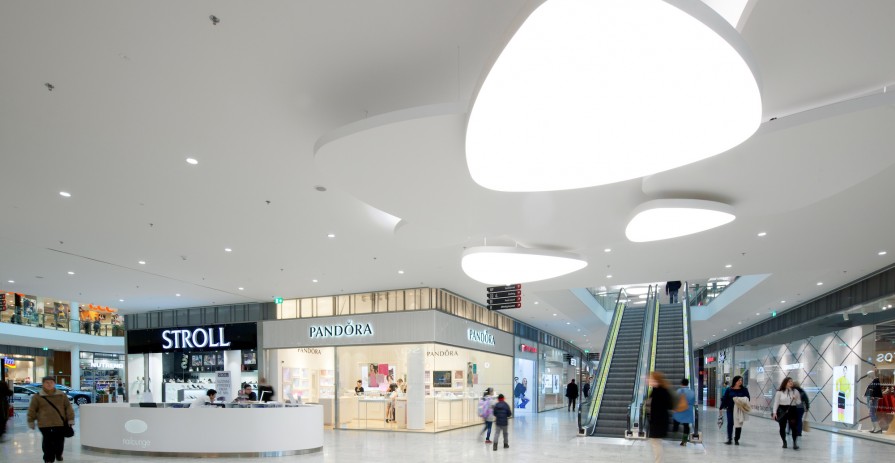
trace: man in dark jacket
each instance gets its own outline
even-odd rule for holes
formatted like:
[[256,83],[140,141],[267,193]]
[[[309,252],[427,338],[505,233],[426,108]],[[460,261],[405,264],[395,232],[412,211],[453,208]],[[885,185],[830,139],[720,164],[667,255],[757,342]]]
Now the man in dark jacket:
[[567,386],[566,393],[565,395],[568,399],[568,411],[572,411],[575,410],[576,404],[577,399],[579,395],[579,390],[577,384],[575,383],[575,379],[572,379],[570,383]]
[[495,418],[495,423],[497,429],[493,443],[493,449],[495,452],[498,448],[498,443],[502,432],[504,439],[504,448],[509,448],[508,441],[508,418],[512,416],[512,412],[509,406],[505,401],[505,397],[503,394],[499,394],[497,403],[494,407],[493,414]]
[[666,284],[666,293],[669,297],[669,304],[675,304],[679,302],[678,297],[678,293],[682,285],[681,281],[668,281]]
[[589,382],[584,382],[586,383],[582,385],[582,394],[584,398],[581,400],[585,401],[589,398],[590,384]]

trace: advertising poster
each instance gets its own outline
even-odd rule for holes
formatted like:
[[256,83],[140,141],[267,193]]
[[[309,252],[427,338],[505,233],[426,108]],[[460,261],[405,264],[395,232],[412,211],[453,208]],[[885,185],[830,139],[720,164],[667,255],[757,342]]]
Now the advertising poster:
[[215,386],[218,393],[217,399],[224,402],[227,402],[232,399],[231,395],[232,387],[231,375],[229,371],[218,371],[216,374]]
[[832,414],[832,421],[850,424],[854,424],[854,410],[855,366],[849,365],[833,366],[833,390],[831,403],[833,407]]

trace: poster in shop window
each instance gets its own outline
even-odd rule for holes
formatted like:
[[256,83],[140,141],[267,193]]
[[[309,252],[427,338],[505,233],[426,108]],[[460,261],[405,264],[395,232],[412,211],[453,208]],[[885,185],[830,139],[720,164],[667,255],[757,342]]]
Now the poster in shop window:
[[833,406],[832,415],[832,421],[850,424],[854,424],[854,405],[855,371],[856,367],[852,365],[833,366],[832,398],[831,402]]

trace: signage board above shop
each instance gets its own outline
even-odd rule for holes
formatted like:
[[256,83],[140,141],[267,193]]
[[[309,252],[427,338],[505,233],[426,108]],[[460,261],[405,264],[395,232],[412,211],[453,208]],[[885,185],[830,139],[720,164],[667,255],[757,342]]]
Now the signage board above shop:
[[194,352],[257,349],[257,323],[242,323],[218,325],[182,327],[158,329],[138,330],[127,331],[127,353]]

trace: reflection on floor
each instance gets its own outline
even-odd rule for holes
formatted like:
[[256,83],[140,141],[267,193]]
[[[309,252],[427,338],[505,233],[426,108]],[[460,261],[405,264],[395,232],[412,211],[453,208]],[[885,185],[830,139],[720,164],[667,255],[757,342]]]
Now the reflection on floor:
[[[576,414],[559,410],[533,415],[521,415],[510,423],[510,448],[494,451],[480,439],[478,426],[435,434],[326,430],[324,452],[310,455],[251,459],[222,458],[208,461],[224,463],[263,461],[274,463],[323,463],[376,461],[425,462],[488,461],[565,463],[597,460],[624,463],[652,461],[652,450],[648,442],[619,439],[576,437]],[[782,449],[775,422],[767,419],[750,417],[745,425],[740,446],[724,446],[725,432],[713,424],[703,429],[705,444],[681,446],[671,440],[661,443],[666,462],[679,463],[755,463],[756,459],[767,461],[789,460],[819,462],[870,462],[887,461],[893,449],[891,444],[872,441],[816,430],[806,434],[800,442],[801,450]],[[14,420],[11,433],[0,446],[0,463],[40,462],[40,434],[26,429],[23,415]],[[66,441],[65,462],[158,462],[158,458],[106,455],[82,450],[77,436]],[[188,439],[212,439],[216,437],[203,435],[201,429],[188,430]],[[717,411],[711,410],[702,414],[710,424],[717,415]],[[164,461],[183,462],[188,460],[168,458]],[[246,426],[264,426],[263,422],[246,424]]]
[[434,422],[426,423],[424,429],[418,430],[413,430],[407,429],[405,425],[400,424],[393,422],[386,423],[384,419],[380,420],[353,420],[340,424],[340,429],[349,430],[371,430],[382,431],[386,430],[404,432],[426,432],[430,433],[448,431],[477,425],[475,424],[469,424],[449,426],[448,424],[442,422],[436,429]]

